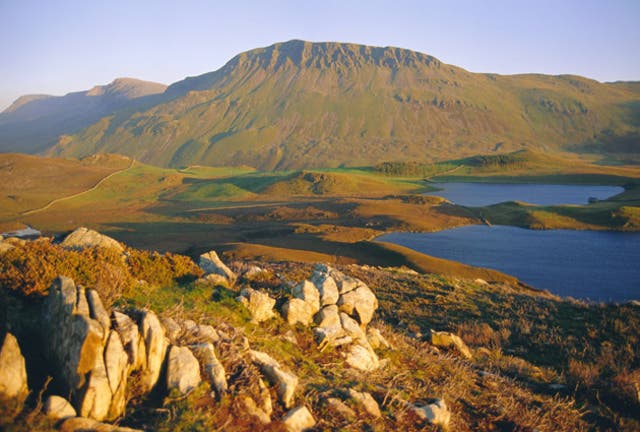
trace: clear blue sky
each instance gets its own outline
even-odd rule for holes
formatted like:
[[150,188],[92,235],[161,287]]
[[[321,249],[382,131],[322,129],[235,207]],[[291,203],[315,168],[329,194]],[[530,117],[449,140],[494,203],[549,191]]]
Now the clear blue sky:
[[22,94],[42,93],[59,95],[110,82],[117,77],[126,76],[168,83],[217,69],[239,52],[296,38],[314,41],[336,41],[408,48],[433,55],[445,62],[477,72],[513,73],[536,72],[552,74],[573,73],[603,81],[640,80],[640,0],[424,0],[420,1],[338,0],[307,1],[125,0],[0,0],[0,110]]

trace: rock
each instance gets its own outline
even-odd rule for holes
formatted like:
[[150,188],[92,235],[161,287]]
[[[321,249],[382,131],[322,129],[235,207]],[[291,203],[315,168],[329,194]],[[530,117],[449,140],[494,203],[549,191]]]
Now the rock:
[[28,393],[27,375],[25,361],[20,349],[17,339],[10,333],[6,333],[2,346],[0,348],[0,400],[4,406],[0,408],[0,413],[12,418],[20,412]]
[[431,330],[430,335],[430,343],[437,347],[444,348],[448,348],[453,347],[457,349],[459,353],[463,355],[465,358],[469,359],[473,358],[471,352],[467,346],[460,337],[452,333],[443,331],[439,332]]
[[314,312],[310,304],[298,298],[292,298],[285,303],[282,310],[285,320],[291,325],[295,325],[299,323],[306,326],[310,325],[313,321]]
[[275,306],[276,300],[272,298],[267,294],[250,288],[246,288],[241,291],[241,295],[236,299],[243,303],[251,313],[252,319],[253,322],[258,323],[266,321],[274,317],[273,307]]
[[431,424],[443,427],[444,429],[448,428],[450,421],[451,413],[443,399],[435,399],[432,403],[425,405],[415,405],[410,409],[418,418]]
[[149,391],[157,384],[167,350],[168,345],[168,341],[165,335],[165,331],[155,313],[149,310],[143,310],[140,326],[142,330],[142,337],[145,342],[146,358],[146,366],[141,377],[141,383],[145,391]]
[[315,285],[319,293],[321,306],[333,305],[337,303],[339,296],[338,288],[334,279],[329,275],[330,267],[323,265],[317,265],[314,272],[310,278],[311,282]]
[[49,418],[55,421],[78,416],[77,415],[76,411],[73,407],[66,399],[60,396],[55,395],[51,395],[46,399],[43,409],[43,413]]
[[213,273],[209,273],[198,279],[197,282],[201,284],[207,285],[211,287],[218,287],[216,286],[229,287],[229,281],[226,276],[221,275]]
[[341,326],[347,335],[351,336],[354,341],[358,342],[364,346],[368,346],[367,338],[365,333],[356,321],[348,315],[341,311],[340,318]]
[[318,327],[341,327],[340,317],[338,307],[335,305],[329,305],[324,307],[314,316],[314,320]]
[[182,328],[173,318],[169,317],[160,317],[160,321],[165,329],[166,335],[171,343],[176,344],[182,332]]
[[320,295],[318,290],[312,282],[306,280],[301,283],[295,286],[292,290],[292,294],[294,298],[300,299],[311,306],[312,314],[317,313],[320,309]]
[[116,407],[111,407],[112,393],[104,361],[105,343],[108,337],[102,324],[90,316],[90,310],[85,291],[82,287],[76,287],[71,279],[60,276],[52,283],[45,304],[43,328],[48,332],[43,336],[47,344],[46,351],[55,371],[60,386],[71,398],[77,412],[82,416],[99,420],[120,415]]
[[391,346],[381,333],[379,329],[372,328],[368,328],[366,333],[367,339],[372,348],[377,349],[381,347],[387,349],[391,348]]
[[63,421],[59,428],[59,432],[144,432],[142,430],[116,426],[100,422],[92,419],[80,417],[75,417],[73,418],[69,418]]
[[82,250],[91,247],[96,247],[115,250],[119,252],[124,252],[124,246],[117,241],[107,236],[101,234],[96,231],[88,229],[84,227],[80,227],[65,237],[61,244],[62,247],[66,249]]
[[210,325],[205,325],[199,324],[198,327],[196,336],[200,341],[214,343],[219,341],[220,337],[216,330]]
[[111,325],[111,321],[107,312],[101,300],[97,291],[91,289],[86,291],[86,297],[89,309],[90,317],[94,319],[100,323],[103,329],[105,336],[108,335]]
[[199,266],[205,273],[210,274],[217,274],[226,277],[229,282],[232,282],[236,280],[236,276],[219,258],[216,252],[212,250],[204,254],[200,255],[199,262]]
[[270,417],[273,412],[273,408],[271,396],[269,389],[263,380],[259,378],[258,382],[260,393],[260,408]]
[[169,351],[168,358],[167,374],[166,374],[168,390],[177,389],[180,393],[185,394],[197,387],[201,383],[200,368],[198,361],[189,348],[185,347],[172,346]]
[[341,400],[337,398],[326,398],[326,404],[329,410],[330,410],[347,420],[352,420],[356,418],[356,413],[348,406]]
[[373,417],[377,418],[381,417],[381,413],[378,404],[369,392],[359,392],[353,389],[349,389],[348,392],[350,398],[365,412],[369,415]]
[[367,286],[362,284],[359,287],[341,295],[337,303],[340,310],[354,317],[365,327],[371,320],[375,311],[378,307],[378,303],[377,299],[371,290]]
[[138,327],[134,321],[129,316],[119,312],[115,311],[112,314],[112,321],[113,327],[118,333],[121,339],[124,348],[127,353],[130,371],[139,370],[146,367],[146,349],[144,340],[140,335]]
[[219,397],[228,390],[225,368],[215,355],[214,347],[210,342],[193,346],[194,352],[200,361],[206,378],[212,385]]
[[241,396],[239,399],[248,416],[256,418],[261,424],[266,425],[272,422],[270,416],[263,410],[257,406],[256,402],[249,396]]
[[126,404],[126,397],[127,379],[129,370],[128,365],[128,356],[123,346],[119,335],[114,331],[110,331],[104,353],[104,358],[108,381],[111,390],[112,396],[109,418],[117,418],[120,414],[124,412]]
[[360,279],[354,278],[332,268],[328,267],[328,271],[330,275],[334,280],[337,286],[339,294],[343,295],[362,286],[367,287]]
[[292,406],[295,392],[298,382],[298,378],[294,375],[283,370],[280,366],[278,362],[267,354],[259,351],[251,350],[250,355],[252,360],[258,367],[272,385],[276,386],[277,393],[280,401],[284,404],[285,408],[289,408]]
[[379,367],[379,359],[373,350],[360,344],[353,344],[350,348],[346,356],[346,363],[351,367],[366,372],[373,371]]
[[246,279],[252,279],[257,277],[264,273],[268,273],[268,271],[260,267],[255,265],[250,265],[242,274],[242,276]]
[[197,323],[190,319],[185,320],[181,321],[180,325],[183,332],[190,335],[194,335],[197,331]]
[[314,427],[316,423],[311,413],[306,406],[301,406],[295,408],[291,410],[283,417],[282,422],[288,432],[302,432],[310,429]]

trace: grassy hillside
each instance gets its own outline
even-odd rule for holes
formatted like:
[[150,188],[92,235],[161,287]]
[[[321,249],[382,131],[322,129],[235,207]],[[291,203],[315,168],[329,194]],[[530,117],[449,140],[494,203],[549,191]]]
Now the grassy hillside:
[[389,160],[443,160],[490,152],[502,153],[525,148],[549,151],[568,149],[575,151],[608,152],[613,157],[634,158],[638,151],[637,143],[640,93],[635,85],[605,84],[575,76],[515,75],[476,74],[444,63],[428,55],[397,48],[381,48],[349,44],[292,41],[241,53],[219,70],[172,84],[154,107],[112,114],[77,134],[62,137],[49,154],[79,157],[103,151],[124,154],[153,165],[178,167],[193,164],[216,165],[248,165],[263,170],[370,165]]

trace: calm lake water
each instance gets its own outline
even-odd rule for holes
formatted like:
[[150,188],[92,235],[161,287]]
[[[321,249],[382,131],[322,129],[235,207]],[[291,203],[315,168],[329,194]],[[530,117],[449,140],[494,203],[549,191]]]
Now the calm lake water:
[[473,183],[436,183],[432,185],[444,190],[426,193],[430,195],[441,196],[454,203],[466,206],[484,206],[507,201],[523,201],[531,204],[546,205],[569,204],[587,204],[590,197],[604,199],[620,193],[624,191],[623,187],[611,186],[557,185],[529,184],[495,184]]
[[640,299],[640,233],[560,230],[537,231],[505,226],[482,226],[463,227],[432,233],[393,233],[382,236],[377,240],[398,244],[429,255],[462,262],[470,265],[494,269],[517,277],[524,282],[537,288],[546,289],[558,295],[604,302],[621,302]]

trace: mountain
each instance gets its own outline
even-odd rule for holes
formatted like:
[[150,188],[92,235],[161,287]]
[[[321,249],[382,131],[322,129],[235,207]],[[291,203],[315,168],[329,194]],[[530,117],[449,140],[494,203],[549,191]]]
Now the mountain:
[[60,97],[45,95],[28,95],[20,97],[0,115],[0,151],[10,151],[30,153],[42,151],[54,144],[60,135],[74,133],[94,123],[103,117],[123,108],[140,107],[143,102],[148,102],[148,96],[163,93],[167,85],[128,78],[118,78],[108,85],[96,86],[89,90],[71,93]]
[[109,115],[82,131],[61,137],[49,155],[81,157],[98,152],[122,153],[151,164],[164,166],[242,164],[262,169],[277,169],[366,165],[392,160],[421,160],[450,159],[482,153],[502,153],[527,148],[548,151],[561,150],[637,154],[640,131],[640,86],[636,83],[603,83],[572,75],[552,76],[531,74],[507,76],[473,73],[444,63],[432,56],[404,49],[375,47],[340,43],[316,43],[294,40],[239,54],[219,70],[174,83],[150,105]]

